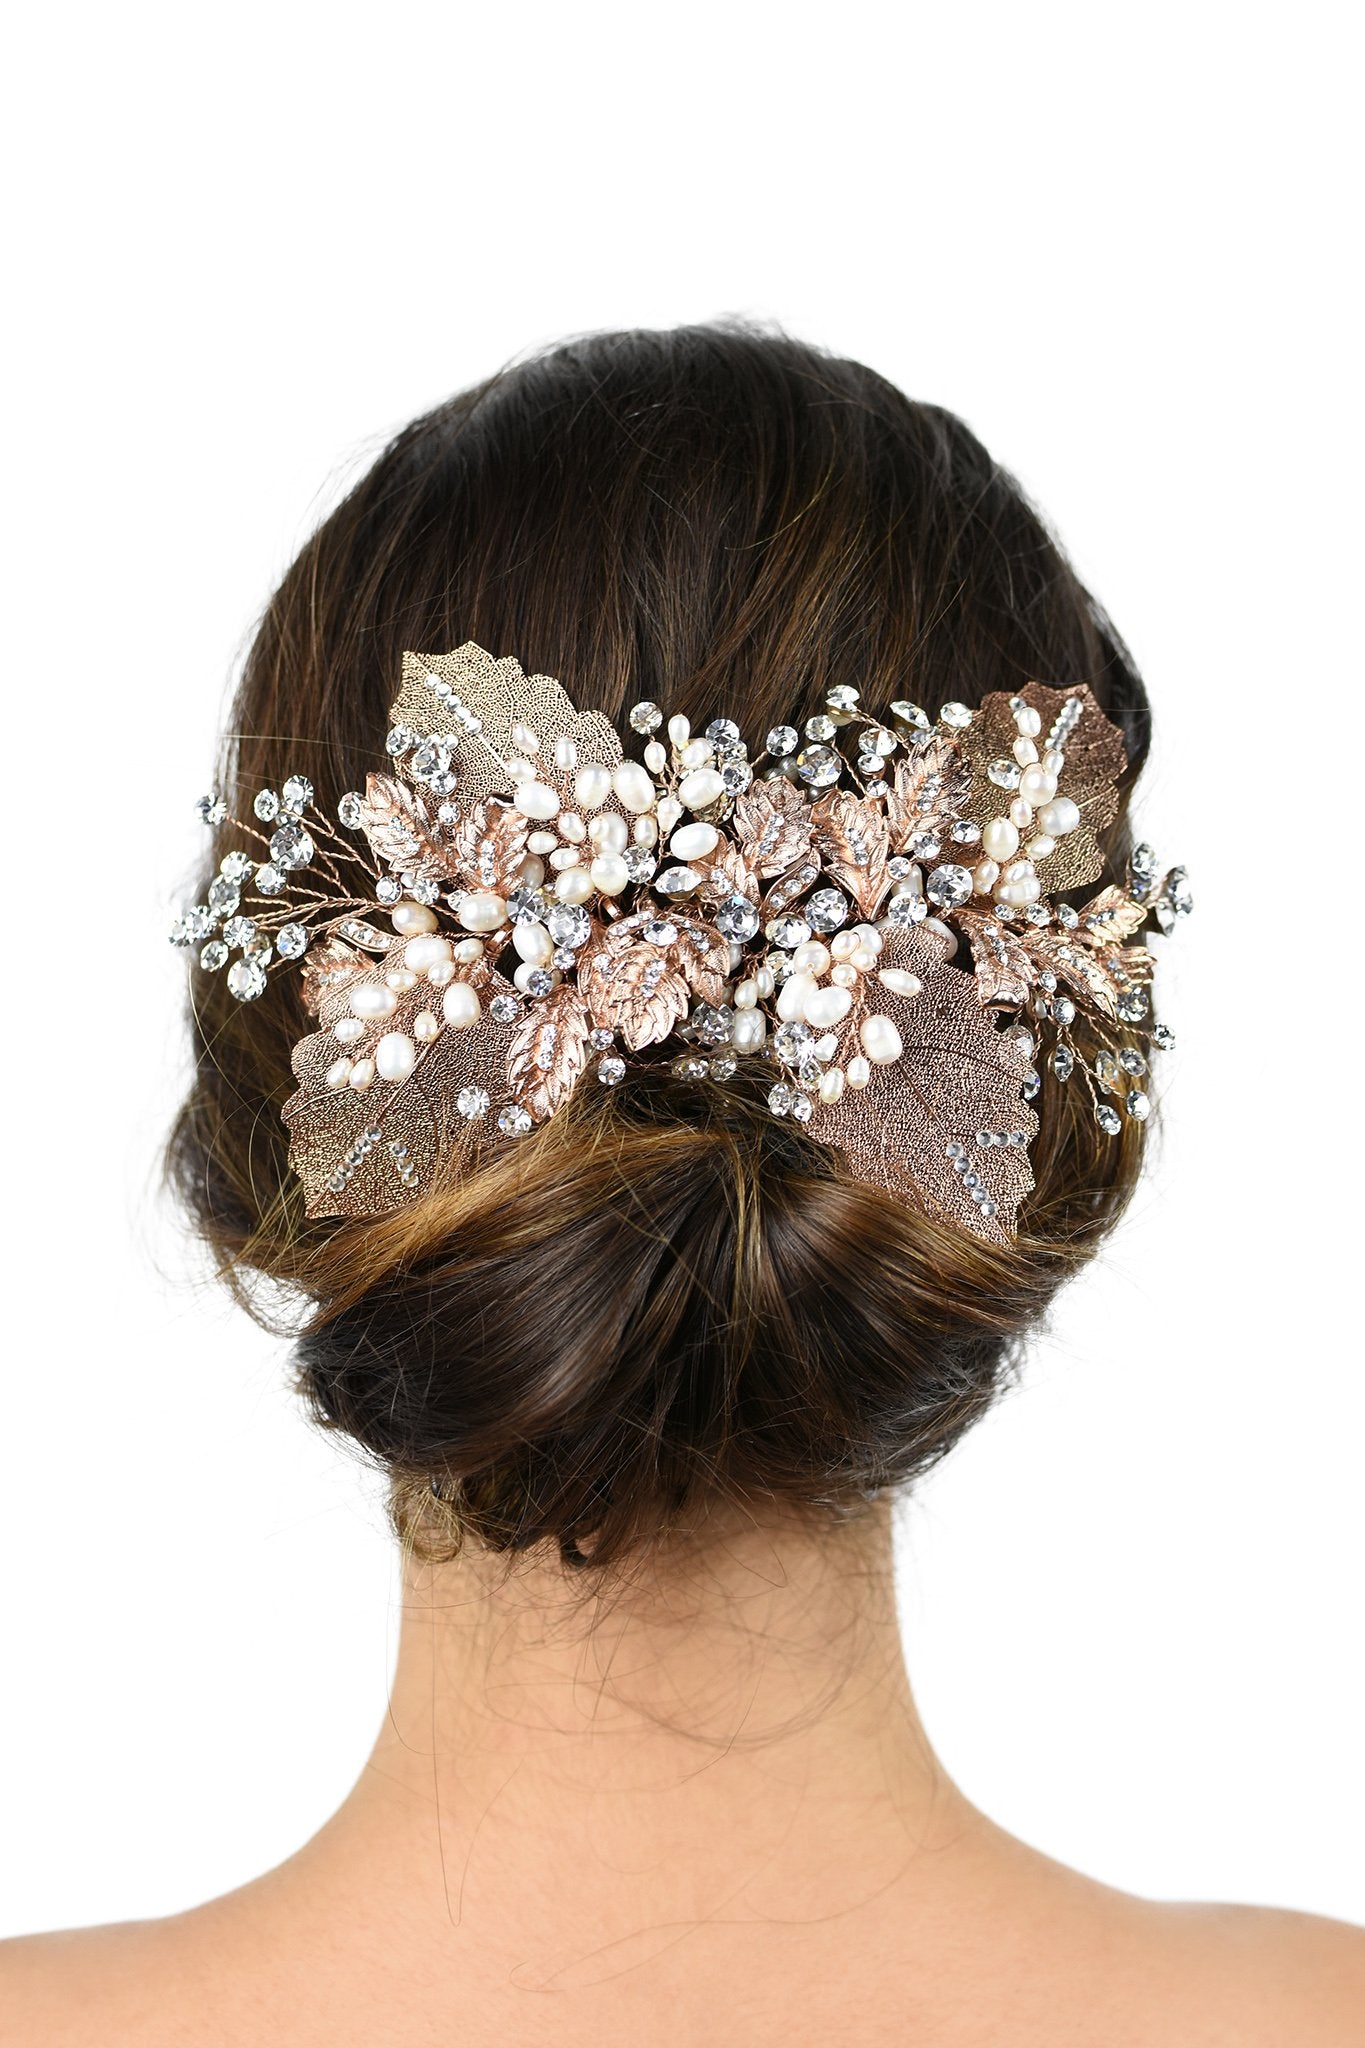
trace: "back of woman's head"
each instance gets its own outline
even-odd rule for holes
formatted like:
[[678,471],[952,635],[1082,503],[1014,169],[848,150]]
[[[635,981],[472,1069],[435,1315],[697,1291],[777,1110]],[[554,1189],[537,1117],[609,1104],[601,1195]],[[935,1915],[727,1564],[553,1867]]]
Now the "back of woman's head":
[[[1042,1090],[1030,1193],[1007,1245],[930,1218],[856,1178],[843,1157],[768,1109],[743,1067],[727,1089],[683,1088],[663,1065],[632,1068],[619,1088],[578,1089],[549,1121],[466,1176],[390,1216],[364,1221],[306,1217],[280,1114],[305,1016],[296,990],[241,1006],[215,977],[197,988],[195,1080],[171,1143],[177,1186],[226,1273],[257,1307],[283,1287],[308,1305],[297,1356],[314,1410],[389,1468],[399,1530],[432,1555],[472,1537],[500,1551],[553,1541],[568,1559],[612,1563],[727,1501],[842,1514],[941,1456],[988,1404],[1023,1335],[1113,1222],[1134,1184],[1142,1127],[1107,1138],[1064,1088]],[[952,414],[910,400],[864,366],[740,325],[598,335],[549,351],[462,394],[404,429],[301,552],[266,611],[239,685],[223,782],[250,791],[302,762],[325,802],[362,781],[381,745],[404,650],[443,650],[468,640],[559,678],[576,705],[599,709],[625,734],[628,707],[649,698],[698,724],[725,716],[751,735],[819,713],[832,684],[855,683],[867,702],[978,703],[1031,680],[1087,684],[1125,739],[1129,787],[1148,750],[1147,700],[1128,655],[1014,482]],[[1122,805],[1102,850],[1120,861],[1128,832]]]

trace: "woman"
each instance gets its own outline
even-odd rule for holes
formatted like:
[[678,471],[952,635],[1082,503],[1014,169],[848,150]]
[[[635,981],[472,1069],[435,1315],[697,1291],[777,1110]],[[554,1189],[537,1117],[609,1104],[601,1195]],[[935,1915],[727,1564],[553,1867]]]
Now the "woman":
[[406,428],[304,549],[266,613],[235,704],[206,893],[172,935],[194,949],[197,1074],[171,1147],[176,1185],[234,1286],[262,1314],[285,1294],[303,1304],[300,1375],[312,1408],[389,1470],[407,1597],[389,1720],[358,1786],[318,1838],[253,1885],[174,1919],[11,1943],[2,1976],[15,2042],[484,2042],[1347,2043],[1365,2019],[1365,1958],[1354,1930],[1288,1912],[1147,1903],[1070,1872],[993,1827],[950,1782],[921,1729],[902,1663],[891,1581],[889,1501],[986,1409],[1024,1334],[1115,1223],[1135,1183],[1162,1029],[1151,1003],[1152,931],[1178,923],[1189,897],[1129,835],[1127,798],[1149,746],[1148,700],[1127,652],[1013,483],[957,420],[792,339],[717,326],[576,341],[499,376]]

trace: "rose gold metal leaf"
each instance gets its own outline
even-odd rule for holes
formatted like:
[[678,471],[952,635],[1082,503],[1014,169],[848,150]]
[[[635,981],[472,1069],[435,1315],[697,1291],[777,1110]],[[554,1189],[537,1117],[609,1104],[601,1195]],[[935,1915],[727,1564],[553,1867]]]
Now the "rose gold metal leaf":
[[[899,996],[872,978],[867,995],[871,1011],[888,1016],[900,1032],[904,1051],[894,1063],[873,1066],[865,1089],[845,1088],[837,1104],[818,1103],[808,1127],[812,1135],[843,1150],[856,1174],[950,1223],[996,1243],[1009,1243],[1019,1202],[1033,1185],[1027,1149],[1038,1122],[1020,1090],[1030,1066],[1019,1046],[1002,1032],[977,1000],[973,977],[946,963],[910,929],[887,932],[881,959],[884,965],[905,968],[920,977],[922,992],[912,999]],[[972,1169],[996,1205],[995,1216],[983,1217],[946,1153],[950,1142],[964,1146]],[[1024,1143],[978,1145],[977,1133],[1020,1133]]]
[[[1127,768],[1122,733],[1105,715],[1087,684],[1061,689],[1031,681],[1017,694],[1041,715],[1042,729],[1036,742],[1040,755],[1045,751],[1054,726],[1068,700],[1078,699],[1082,710],[1064,743],[1064,760],[1057,793],[1073,798],[1081,814],[1078,828],[1058,840],[1053,853],[1034,863],[1043,894],[1059,895],[1100,878],[1105,864],[1098,837],[1112,823],[1118,809],[1118,783]],[[1011,796],[991,783],[986,770],[995,758],[1010,758],[1018,733],[1007,692],[988,693],[961,740],[973,773],[972,787],[962,813],[982,825],[1007,810]]]
[[989,913],[962,908],[954,912],[954,923],[971,944],[978,999],[982,1006],[1018,1007],[1025,1003],[1038,971],[1025,939]]
[[571,1092],[584,1070],[590,1026],[587,1008],[575,985],[562,982],[549,996],[533,1003],[515,1028],[508,1051],[508,1076],[514,1098],[537,1122],[546,1120]]
[[833,790],[811,806],[812,845],[821,858],[824,868],[848,889],[864,918],[874,916],[889,885],[887,866],[891,845],[885,818],[877,804],[845,790]]
[[361,807],[360,825],[377,859],[395,871],[413,870],[440,879],[447,871],[447,860],[433,837],[432,823],[421,800],[405,783],[387,775],[369,774]]
[[454,865],[460,880],[469,888],[507,894],[525,857],[530,821],[510,805],[494,800],[478,803],[460,819],[454,833]]
[[810,806],[802,793],[781,777],[756,781],[736,799],[733,821],[747,865],[762,879],[783,875],[806,855],[811,839]]
[[325,995],[346,989],[363,974],[371,971],[371,963],[359,952],[332,935],[323,944],[315,946],[305,954],[301,966],[303,1000],[309,1012],[317,1015]]
[[644,940],[631,940],[618,945],[606,945],[595,951],[579,977],[593,1026],[617,1032],[631,1051],[662,1041],[687,1011],[688,984],[674,962],[673,948],[662,949]]
[[703,902],[718,903],[737,893],[756,903],[760,894],[758,878],[748,864],[740,847],[722,841],[712,856],[708,856],[706,861],[695,860],[689,864],[701,872],[703,877],[696,896]]
[[1093,937],[1095,943],[1113,942],[1122,943],[1133,936],[1148,919],[1148,906],[1135,901],[1121,888],[1110,884],[1079,911],[1081,928]]
[[972,769],[962,756],[956,737],[937,735],[898,762],[885,803],[886,819],[893,852],[903,850],[915,832],[939,829],[961,812],[971,789]]

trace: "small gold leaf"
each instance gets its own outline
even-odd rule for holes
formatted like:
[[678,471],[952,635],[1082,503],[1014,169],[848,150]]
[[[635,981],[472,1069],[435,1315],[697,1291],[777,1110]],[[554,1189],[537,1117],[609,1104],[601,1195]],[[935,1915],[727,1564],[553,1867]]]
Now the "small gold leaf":
[[544,1121],[568,1096],[584,1070],[590,1024],[586,1005],[575,986],[563,982],[549,996],[533,1003],[515,1029],[508,1050],[508,1076],[514,1098],[537,1121]]
[[811,840],[810,807],[804,795],[782,777],[756,781],[736,799],[733,818],[747,865],[760,877],[767,880],[785,873],[805,856]]
[[847,888],[865,919],[874,916],[888,887],[887,861],[892,849],[886,823],[878,805],[844,790],[835,790],[820,799],[811,809],[812,843],[826,870]]

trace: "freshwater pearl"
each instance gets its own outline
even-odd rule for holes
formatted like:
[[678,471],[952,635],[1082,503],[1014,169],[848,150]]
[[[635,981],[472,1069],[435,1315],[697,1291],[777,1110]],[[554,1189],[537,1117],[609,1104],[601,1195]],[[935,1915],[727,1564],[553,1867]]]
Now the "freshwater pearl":
[[466,981],[454,980],[445,990],[442,1003],[442,1011],[445,1022],[456,1029],[465,1028],[475,1023],[480,1017],[481,1009],[478,993]]
[[831,951],[818,940],[809,940],[797,946],[792,956],[794,968],[799,971],[808,972],[818,976],[826,972],[831,964]]
[[601,854],[622,854],[629,840],[629,828],[624,817],[616,812],[601,812],[589,821],[589,837],[594,848]]
[[[853,927],[853,934],[857,939],[862,950],[869,951],[875,955],[881,952],[883,945],[883,937],[881,931],[874,925],[869,922],[863,922]],[[920,890],[914,890],[915,895],[923,892]]]
[[580,864],[581,856],[575,847],[559,846],[549,857],[549,866],[558,874]]
[[869,1060],[861,1055],[857,1055],[848,1061],[845,1072],[847,1083],[851,1088],[860,1089],[867,1085],[871,1076],[871,1066]]
[[830,941],[830,951],[834,961],[848,961],[859,949],[861,943],[855,931],[845,929],[835,934]]
[[482,958],[484,949],[482,943],[475,939],[463,939],[455,942],[452,950],[456,961],[462,964],[472,963]]
[[1014,742],[1012,749],[1014,760],[1023,768],[1037,763],[1039,759],[1037,746],[1032,739],[1021,737]]
[[754,978],[758,989],[760,998],[766,1000],[773,994],[775,983],[775,977],[772,969],[762,964],[757,970]]
[[434,913],[429,907],[415,902],[404,901],[395,905],[391,913],[391,921],[395,932],[402,936],[431,933],[437,930],[438,921]]
[[1033,821],[1033,811],[1030,803],[1020,797],[1016,797],[1010,806],[1008,815],[1011,822],[1017,826],[1021,831],[1030,827]]
[[683,861],[698,859],[713,851],[719,840],[719,833],[713,825],[703,822],[696,822],[675,830],[669,843],[670,851]]
[[1003,862],[1011,858],[1018,849],[1020,837],[1018,828],[1008,819],[998,817],[989,821],[983,829],[981,844],[986,855],[998,862]]
[[1022,800],[1032,805],[1038,805],[1049,801],[1056,795],[1057,787],[1056,778],[1050,774],[1039,764],[1025,769],[1020,779],[1019,795]]
[[561,807],[558,792],[549,785],[532,778],[519,783],[514,794],[514,804],[518,811],[529,818],[546,822],[557,817]]
[[767,1023],[763,1012],[755,1008],[744,1008],[736,1011],[731,1024],[731,1043],[738,1051],[755,1051],[762,1047],[766,1039]]
[[1041,729],[1041,714],[1032,706],[1024,705],[1014,714],[1017,729],[1023,736],[1036,737]]
[[815,1041],[814,1048],[817,1058],[826,1062],[833,1059],[838,1048],[838,1037],[836,1032],[827,1032]]
[[[544,860],[534,854],[528,854],[523,860],[518,870],[518,880],[523,887],[532,890],[538,888],[544,880],[546,870]],[[553,846],[547,846],[542,850],[547,853],[554,851]]]
[[818,1086],[819,1099],[824,1103],[829,1104],[837,1102],[843,1093],[845,1085],[845,1075],[843,1070],[837,1067],[829,1069],[822,1074]]
[[535,920],[525,920],[514,925],[512,932],[513,947],[520,959],[534,963],[543,963],[550,959],[554,950],[554,943],[545,925]]
[[632,838],[635,843],[648,847],[658,842],[658,826],[654,817],[647,815],[636,817],[632,830]]
[[373,1059],[367,1057],[354,1063],[349,1076],[349,1086],[360,1093],[369,1086],[374,1079],[375,1064]]
[[838,987],[850,989],[857,985],[859,978],[859,972],[856,962],[864,950],[858,947],[853,960],[841,960],[833,965],[830,971],[831,982]]
[[859,1038],[868,1059],[875,1064],[890,1064],[900,1057],[903,1047],[901,1035],[892,1019],[879,1013],[864,1017],[859,1029]]
[[994,890],[996,899],[1010,906],[1024,907],[1037,900],[1040,893],[1040,885],[1029,861],[1023,860],[1012,863],[1004,871]]
[[658,827],[661,834],[668,834],[682,817],[683,807],[674,796],[669,796],[661,799],[657,807],[657,814]]
[[652,779],[642,765],[625,760],[612,771],[612,787],[620,801],[633,813],[644,813],[653,807],[656,794]]
[[750,978],[739,982],[733,993],[733,1008],[741,1011],[755,1008],[758,1000],[758,990],[756,982]]
[[535,769],[529,761],[519,756],[514,756],[505,762],[507,773],[514,783],[518,784],[535,779]]
[[779,1018],[783,1021],[800,1021],[803,1017],[807,998],[815,992],[817,985],[813,977],[807,974],[791,973],[783,982],[777,993],[776,1005]]
[[403,968],[394,968],[387,971],[384,976],[385,984],[394,992],[403,992],[415,985],[417,977],[414,973]]
[[441,1027],[440,1021],[433,1011],[423,1011],[415,1019],[413,1025],[413,1035],[416,1040],[423,1043],[431,1042],[438,1036]]
[[629,871],[623,858],[618,853],[599,853],[591,862],[588,872],[593,886],[602,894],[612,896],[619,895],[629,883]]
[[582,866],[572,866],[558,875],[555,885],[555,894],[560,902],[575,905],[585,902],[595,892],[589,869]]
[[472,891],[462,897],[456,916],[466,930],[473,932],[490,932],[500,928],[507,916],[507,903],[499,894],[486,891]]
[[349,1058],[342,1057],[338,1059],[329,1066],[325,1075],[325,1085],[332,1090],[338,1090],[348,1084],[352,1070],[352,1063]]
[[854,969],[865,973],[869,972],[876,966],[880,948],[875,949],[860,944],[852,956],[850,963]]
[[339,1019],[333,1028],[333,1035],[337,1042],[343,1044],[353,1044],[363,1035],[366,1027],[364,1022],[359,1016],[347,1016]]
[[661,775],[667,767],[668,759],[667,749],[657,740],[651,740],[646,746],[644,752],[644,763],[654,776]]
[[540,745],[539,737],[534,730],[524,722],[518,721],[512,725],[510,736],[514,744],[525,754],[539,753]]
[[377,1072],[385,1081],[396,1082],[404,1080],[412,1073],[416,1058],[416,1047],[412,1038],[401,1032],[385,1033],[379,1040],[374,1055]]
[[444,987],[455,975],[455,963],[451,960],[435,962],[426,972],[426,978],[432,986]]
[[1043,756],[1043,766],[1051,773],[1056,776],[1060,776],[1064,763],[1064,754],[1061,749],[1054,748],[1048,750]]
[[546,855],[553,851],[557,843],[557,834],[544,831],[536,831],[529,834],[527,844],[530,853],[535,856]]
[[560,838],[576,844],[580,843],[586,838],[587,828],[582,817],[575,812],[561,812],[557,821]]
[[1037,821],[1043,832],[1055,838],[1063,837],[1075,830],[1080,822],[1080,809],[1070,797],[1056,796],[1039,809]]
[[554,741],[553,756],[555,767],[566,773],[577,766],[577,744],[569,735],[560,735]]
[[838,986],[816,987],[805,999],[803,1010],[804,1019],[815,1030],[822,1031],[843,1021],[852,1006],[852,994],[848,989]]
[[452,955],[450,941],[443,936],[429,932],[410,940],[404,949],[403,957],[405,966],[416,974],[426,973],[432,966],[451,961]]
[[1029,858],[1036,861],[1046,858],[1055,850],[1056,840],[1045,833],[1039,833],[1029,839],[1026,845],[1025,850]]
[[361,981],[349,991],[348,1000],[350,1010],[358,1018],[378,1018],[392,1013],[396,1006],[396,996],[392,990],[380,982]]
[[680,758],[681,765],[686,771],[713,765],[713,749],[710,743],[704,739],[692,739],[682,748]]
[[704,809],[717,801],[724,795],[725,785],[719,772],[711,768],[696,768],[684,775],[678,787],[678,798],[686,808],[696,811]]
[[894,993],[908,999],[918,996],[922,989],[922,983],[919,977],[908,971],[894,968],[885,968],[878,971],[878,980]]
[[973,871],[974,888],[978,893],[987,894],[991,890],[999,876],[999,864],[993,860],[987,859],[978,863]]
[[680,750],[686,746],[690,736],[690,723],[685,716],[679,714],[669,718],[666,729],[669,739],[674,748]]
[[612,771],[604,764],[588,763],[578,769],[573,786],[574,801],[581,810],[592,811],[598,810],[611,791],[612,783]]

